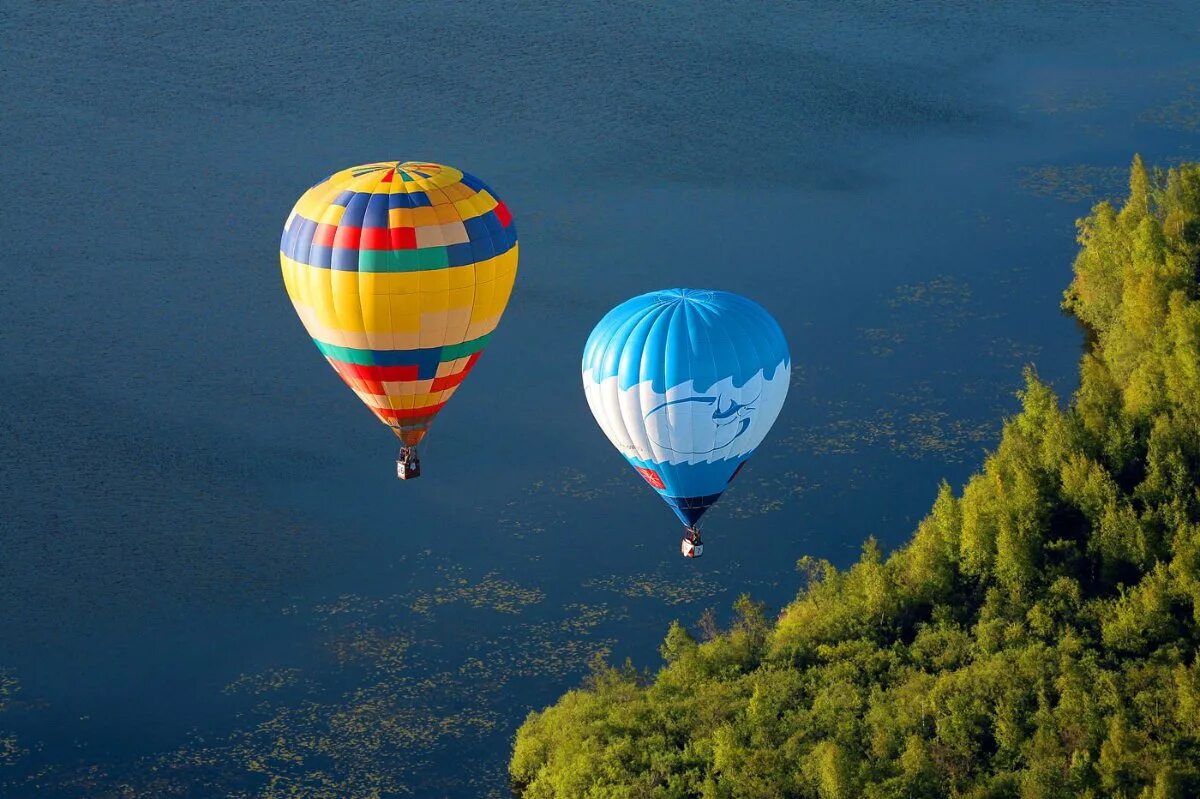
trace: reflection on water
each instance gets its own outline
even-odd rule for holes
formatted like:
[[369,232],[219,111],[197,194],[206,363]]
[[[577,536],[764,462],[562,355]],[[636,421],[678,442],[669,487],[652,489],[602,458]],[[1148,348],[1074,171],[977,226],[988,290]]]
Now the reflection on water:
[[[10,276],[0,287],[0,795],[51,797],[504,796],[507,743],[523,716],[577,683],[597,653],[652,668],[668,621],[691,622],[746,590],[777,606],[796,590],[792,563],[805,553],[845,563],[868,533],[893,544],[908,534],[943,479],[962,480],[993,441],[1027,364],[1069,392],[1079,337],[1057,308],[1073,252],[1073,221],[1093,202],[1119,193],[1133,151],[1160,165],[1197,157],[1196,5],[1092,3],[1085,9],[1032,0],[994,5],[838,3],[776,8],[701,4],[571,9],[529,3],[255,7],[224,3],[77,8],[10,3],[1,55],[9,101],[0,171],[13,200],[0,221]],[[399,486],[392,476],[393,444],[306,343],[282,289],[275,251],[284,214],[305,187],[337,167],[382,158],[442,159],[479,173],[510,200],[526,243],[514,300],[493,345],[433,431],[419,482]],[[586,411],[578,376],[581,342],[606,309],[632,294],[675,285],[728,288],[760,300],[782,323],[796,361],[789,401],[768,443],[706,520],[706,558],[681,563],[673,518],[610,449]]]

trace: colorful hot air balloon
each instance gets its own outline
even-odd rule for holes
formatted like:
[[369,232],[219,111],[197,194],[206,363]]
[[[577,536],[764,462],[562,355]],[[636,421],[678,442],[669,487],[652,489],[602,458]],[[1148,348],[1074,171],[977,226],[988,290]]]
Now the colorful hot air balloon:
[[285,287],[310,337],[341,378],[403,443],[397,472],[403,479],[420,474],[414,451],[437,415],[474,365],[506,308],[516,274],[518,255],[517,232],[509,210],[482,181],[451,167],[430,163],[392,161],[368,164],[340,171],[310,188],[298,201],[287,220],[279,250]]
[[584,389],[591,411],[609,440],[676,513],[689,532],[682,545],[684,556],[697,556],[702,553],[697,525],[702,515],[717,499],[764,438],[782,408],[790,381],[790,354],[779,325],[761,306],[739,295],[718,291],[674,289],[642,294],[615,307],[597,325],[586,342],[582,364]]

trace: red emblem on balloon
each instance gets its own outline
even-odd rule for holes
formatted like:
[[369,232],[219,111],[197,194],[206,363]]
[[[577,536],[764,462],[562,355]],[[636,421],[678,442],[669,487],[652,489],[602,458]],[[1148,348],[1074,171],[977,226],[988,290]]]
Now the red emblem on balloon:
[[665,485],[658,473],[651,469],[643,467],[634,467],[639,474],[653,487],[660,490],[665,490]]

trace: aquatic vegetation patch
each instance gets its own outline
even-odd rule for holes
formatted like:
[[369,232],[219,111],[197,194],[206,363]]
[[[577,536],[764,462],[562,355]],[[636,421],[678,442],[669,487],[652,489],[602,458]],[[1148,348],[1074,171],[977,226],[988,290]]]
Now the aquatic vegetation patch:
[[[497,530],[516,540],[522,540],[531,535],[536,536],[546,532],[549,528],[549,524],[541,519],[532,518],[518,510],[510,514],[503,511],[494,523]],[[507,503],[511,507],[518,503]]]
[[301,681],[301,670],[296,668],[269,669],[268,671],[252,674],[243,674],[223,688],[223,693],[230,694],[245,694],[257,696],[287,689],[296,686]]
[[1052,116],[1090,113],[1103,109],[1111,99],[1110,93],[1105,89],[1092,87],[1076,88],[1053,87],[1040,89],[1035,92],[1032,102],[1026,107],[1041,113]]
[[[6,731],[0,726],[0,766],[13,765],[27,753],[26,749],[20,745],[15,734]],[[16,677],[8,670],[0,669],[0,725],[4,713],[10,709],[13,697],[20,689],[20,684]]]
[[581,584],[585,589],[614,592],[633,599],[653,599],[668,605],[685,604],[719,595],[729,590],[718,582],[698,574],[682,578],[673,578],[651,573],[641,573],[632,575],[615,574],[590,579]]
[[569,603],[563,607],[564,616],[556,621],[559,631],[579,635],[586,635],[603,623],[609,622],[622,621],[628,618],[628,610],[624,605],[615,609],[607,603]]
[[[894,454],[913,459],[937,457],[943,461],[959,462],[976,454],[979,446],[995,439],[1000,425],[989,419],[970,419],[953,416],[945,409],[949,399],[930,397],[918,387],[914,392],[895,396],[893,405],[875,409],[861,416],[835,416],[822,424],[796,428],[783,435],[783,445],[791,449],[818,455],[853,455],[867,448],[885,448]],[[838,412],[844,405],[830,407],[830,412]]]
[[406,656],[412,645],[411,638],[388,629],[379,629],[365,625],[351,627],[345,635],[338,637],[329,644],[339,662],[343,665],[354,664],[364,664],[378,671],[394,672],[406,666]]
[[1048,165],[1036,167],[1021,167],[1018,172],[1019,183],[1022,189],[1029,193],[1073,203],[1094,202],[1119,196],[1124,188],[1125,169],[1120,167],[1085,164],[1069,165]]
[[590,501],[612,496],[628,488],[628,484],[623,475],[615,475],[599,480],[575,468],[568,468],[557,474],[555,478],[535,481],[525,491],[530,494],[540,494],[544,493],[577,500]]
[[882,328],[859,328],[859,336],[868,343],[871,354],[877,357],[888,357],[894,354],[896,346],[903,343],[906,339],[905,334],[899,331]]
[[416,597],[410,604],[411,609],[418,614],[427,615],[438,606],[451,603],[461,602],[475,608],[486,608],[502,613],[517,614],[530,605],[541,602],[546,596],[540,589],[524,586],[514,581],[504,579],[495,572],[489,572],[476,582],[461,576],[461,569],[444,571],[446,583]]
[[1162,128],[1190,133],[1200,132],[1200,94],[1193,87],[1182,96],[1169,103],[1143,112],[1139,118],[1142,122]]
[[796,471],[789,470],[772,477],[758,477],[752,466],[747,474],[739,477],[723,499],[722,505],[723,513],[734,518],[753,518],[782,510],[789,502],[819,489],[821,485],[809,476]]
[[499,684],[517,678],[556,678],[568,673],[580,674],[596,655],[610,651],[617,641],[613,638],[564,638],[561,625],[557,621],[523,627],[517,632],[498,636],[494,642],[499,645],[490,653],[485,677]]
[[973,291],[968,283],[952,275],[938,275],[928,280],[897,286],[887,304],[893,309],[897,309],[909,306],[917,306],[927,309],[940,309],[950,312],[940,318],[948,319],[956,325],[961,322],[961,311],[973,302]]
[[410,686],[401,675],[391,675],[386,680],[354,688],[331,701],[310,700],[271,709],[267,717],[249,729],[233,734],[227,756],[249,771],[264,775],[267,786],[257,795],[264,799],[302,795],[318,797],[360,797],[412,793],[410,783],[424,761],[421,754],[452,739],[482,734],[494,728],[499,714],[489,708],[464,708],[454,712],[439,712],[437,701],[425,703],[442,683],[439,677]]

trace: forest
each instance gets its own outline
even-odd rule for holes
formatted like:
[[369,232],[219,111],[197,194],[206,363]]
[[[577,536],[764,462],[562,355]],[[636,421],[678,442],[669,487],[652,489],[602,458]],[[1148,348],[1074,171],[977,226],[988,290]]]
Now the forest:
[[808,557],[799,560],[799,594],[773,621],[749,595],[738,598],[730,627],[670,625],[660,649],[664,663],[656,674],[597,661],[582,687],[526,719],[516,737],[509,768],[513,789],[523,799],[744,799],[1059,798],[1187,799],[1200,796],[1200,205],[1200,163],[1153,171],[1135,157],[1124,203],[1101,202],[1078,225],[1079,250],[1062,306],[1085,330],[1078,389],[1066,404],[1029,368],[1018,413],[1004,422],[998,444],[959,492],[943,482],[931,509],[905,544],[887,555],[869,538],[857,562],[845,569]]

